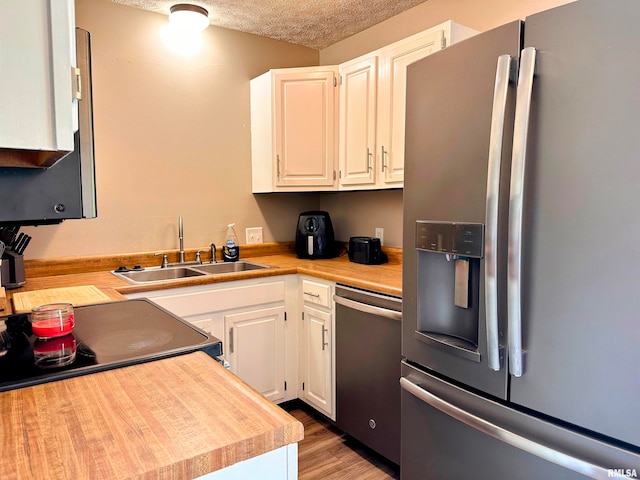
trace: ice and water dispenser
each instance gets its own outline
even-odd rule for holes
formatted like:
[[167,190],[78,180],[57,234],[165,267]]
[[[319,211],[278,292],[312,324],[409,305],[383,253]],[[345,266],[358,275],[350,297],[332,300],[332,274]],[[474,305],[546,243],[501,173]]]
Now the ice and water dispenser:
[[484,247],[484,225],[479,223],[468,223],[417,221],[415,244],[417,250],[418,272],[417,285],[418,289],[417,322],[416,338],[424,342],[471,360],[479,362],[478,339],[480,303],[480,273]]

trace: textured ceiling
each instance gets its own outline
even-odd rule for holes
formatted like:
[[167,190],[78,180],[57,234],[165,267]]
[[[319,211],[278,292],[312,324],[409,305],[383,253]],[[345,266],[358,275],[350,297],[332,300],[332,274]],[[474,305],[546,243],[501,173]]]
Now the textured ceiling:
[[204,7],[208,11],[211,24],[222,27],[284,41],[317,49],[324,48],[383,21],[427,0],[200,0],[189,2],[177,0],[112,0],[113,2],[168,15],[170,7],[177,3],[190,3]]

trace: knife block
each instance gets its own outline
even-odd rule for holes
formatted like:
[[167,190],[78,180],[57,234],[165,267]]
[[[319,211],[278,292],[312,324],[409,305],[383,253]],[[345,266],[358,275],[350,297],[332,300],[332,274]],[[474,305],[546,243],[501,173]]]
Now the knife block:
[[5,251],[2,257],[2,263],[0,269],[0,286],[4,287],[7,289],[15,289],[25,285],[26,282],[23,256],[12,251]]

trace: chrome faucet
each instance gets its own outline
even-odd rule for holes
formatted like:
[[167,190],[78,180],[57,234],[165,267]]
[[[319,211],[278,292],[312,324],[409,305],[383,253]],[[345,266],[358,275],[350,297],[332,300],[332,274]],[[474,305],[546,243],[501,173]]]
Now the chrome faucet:
[[167,255],[163,252],[158,252],[153,254],[156,256],[162,255],[162,259],[161,268],[167,268],[169,264],[168,261]]
[[216,247],[214,243],[211,243],[210,246],[211,254],[211,258],[210,263],[216,263]]
[[195,256],[195,262],[199,264],[200,264],[204,263],[202,262],[201,253],[205,251],[206,250],[197,250]]
[[179,216],[179,263],[184,263],[185,261],[184,241],[183,224],[183,220],[182,216]]

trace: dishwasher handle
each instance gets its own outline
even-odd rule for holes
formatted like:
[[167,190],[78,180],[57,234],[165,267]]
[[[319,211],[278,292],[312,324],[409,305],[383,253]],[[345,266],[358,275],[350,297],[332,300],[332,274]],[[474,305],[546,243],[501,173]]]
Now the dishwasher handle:
[[402,321],[402,312],[392,310],[363,303],[333,294],[333,299],[335,303],[355,310],[399,321]]

